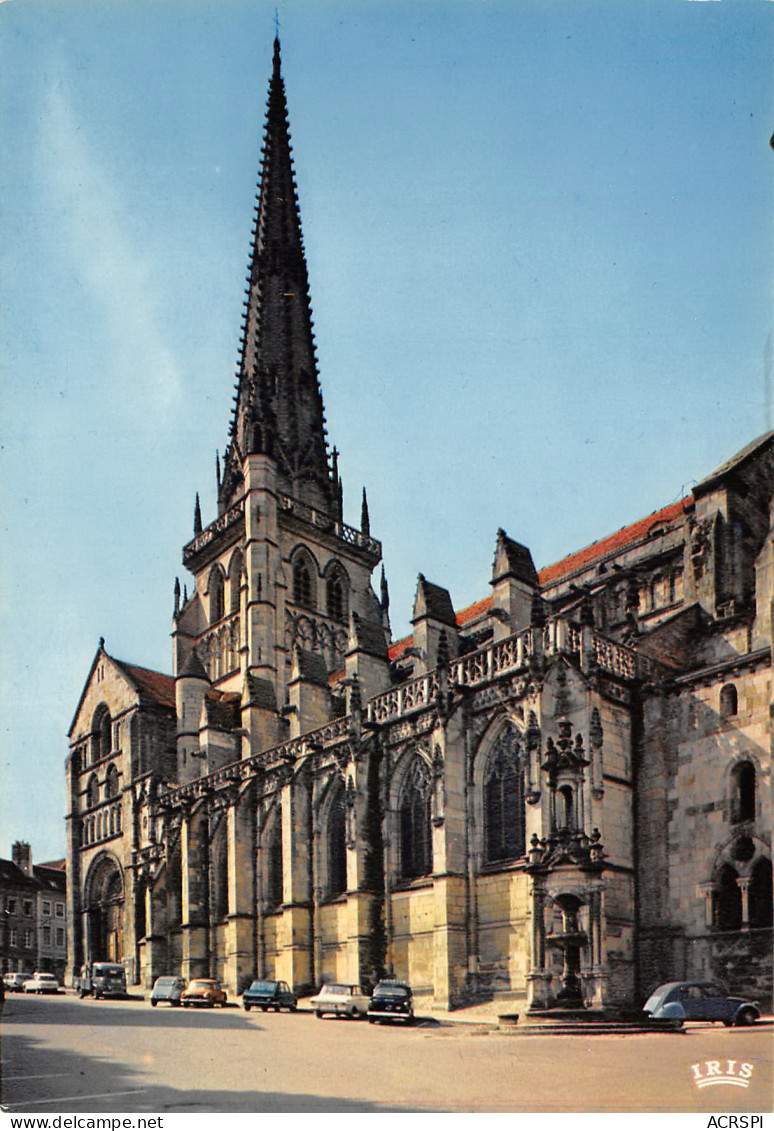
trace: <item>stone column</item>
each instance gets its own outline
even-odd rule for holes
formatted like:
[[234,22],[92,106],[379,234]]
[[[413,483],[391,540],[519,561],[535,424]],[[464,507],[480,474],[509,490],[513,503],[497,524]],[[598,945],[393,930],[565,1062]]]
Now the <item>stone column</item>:
[[182,941],[181,975],[188,979],[209,975],[209,861],[208,824],[206,813],[201,809],[188,814],[182,819],[181,835],[182,921],[181,925]]
[[255,813],[252,790],[246,792],[235,796],[225,815],[227,843],[228,893],[228,915],[226,928],[225,979],[233,993],[240,994],[256,971],[255,928],[255,870],[252,847],[255,843]]
[[545,969],[545,894],[538,885],[538,881],[533,880],[532,903],[532,968],[527,977],[528,1010],[547,1008],[549,1004],[551,976]]
[[749,889],[751,880],[751,876],[737,877],[737,883],[741,893],[741,915],[742,919],[741,930],[749,930]]

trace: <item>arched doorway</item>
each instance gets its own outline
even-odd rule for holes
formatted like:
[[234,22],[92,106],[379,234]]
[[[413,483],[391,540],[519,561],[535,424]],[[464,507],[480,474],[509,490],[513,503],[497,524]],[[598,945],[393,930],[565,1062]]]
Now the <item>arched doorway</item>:
[[112,856],[103,856],[94,865],[87,880],[84,904],[87,921],[87,953],[91,962],[102,961],[121,962],[124,956],[123,921],[124,899],[124,887],[123,876],[118,862]]

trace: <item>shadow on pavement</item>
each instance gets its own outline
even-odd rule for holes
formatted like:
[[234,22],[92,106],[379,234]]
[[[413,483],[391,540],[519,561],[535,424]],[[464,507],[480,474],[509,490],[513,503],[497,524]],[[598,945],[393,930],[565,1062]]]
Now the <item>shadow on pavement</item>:
[[128,1002],[83,1000],[69,996],[65,999],[59,999],[58,1007],[41,1014],[36,1007],[44,1005],[40,999],[19,1003],[7,997],[2,1014],[4,1025],[14,1022],[25,1023],[37,1023],[43,1021],[48,1025],[127,1026],[148,1026],[187,1029],[197,1024],[196,1019],[204,1019],[208,1027],[215,1029],[260,1029],[260,1025],[248,1020],[241,1010],[224,1008],[210,1009],[161,1006],[154,1008],[140,998]]
[[390,1106],[345,1098],[301,1093],[266,1091],[248,1087],[240,1091],[205,1089],[186,1090],[156,1084],[144,1086],[144,1075],[140,1070],[61,1049],[42,1048],[42,1042],[6,1030],[3,1052],[3,1084],[0,1104],[6,1113],[54,1114],[61,1112],[164,1114],[169,1113],[261,1113],[320,1112],[343,1113],[372,1112],[422,1112],[422,1108]]

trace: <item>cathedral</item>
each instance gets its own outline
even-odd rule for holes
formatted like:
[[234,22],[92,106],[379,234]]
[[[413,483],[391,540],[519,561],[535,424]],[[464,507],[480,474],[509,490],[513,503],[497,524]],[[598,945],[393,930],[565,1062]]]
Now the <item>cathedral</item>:
[[235,995],[255,976],[282,978],[301,994],[331,979],[370,985],[385,974],[407,980],[421,1002],[442,1010],[500,995],[524,1000],[524,1009],[618,1010],[638,1006],[657,983],[689,977],[721,979],[733,992],[772,997],[771,781],[774,432],[753,441],[680,500],[543,569],[502,529],[493,534],[490,591],[469,607],[455,610],[447,589],[419,573],[409,637],[393,641],[380,543],[371,531],[365,495],[359,529],[344,523],[337,451],[327,441],[279,47],[275,40],[232,419],[217,477],[218,516],[205,524],[197,498],[193,535],[181,555],[193,581],[174,590],[172,674],[153,671],[110,655],[101,640],[70,727],[67,783],[69,964],[72,977],[86,960],[123,962],[130,984],[148,988],[161,973],[217,977]]

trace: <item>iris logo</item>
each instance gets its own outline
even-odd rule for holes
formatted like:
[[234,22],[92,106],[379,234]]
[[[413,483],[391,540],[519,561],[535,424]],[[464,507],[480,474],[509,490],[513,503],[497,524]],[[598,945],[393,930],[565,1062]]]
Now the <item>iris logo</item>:
[[754,1066],[746,1061],[741,1063],[731,1059],[723,1061],[707,1061],[690,1065],[695,1085],[699,1088],[717,1085],[730,1085],[745,1088],[749,1086]]

